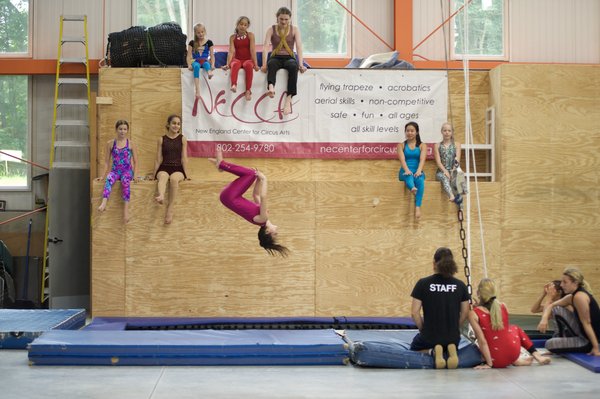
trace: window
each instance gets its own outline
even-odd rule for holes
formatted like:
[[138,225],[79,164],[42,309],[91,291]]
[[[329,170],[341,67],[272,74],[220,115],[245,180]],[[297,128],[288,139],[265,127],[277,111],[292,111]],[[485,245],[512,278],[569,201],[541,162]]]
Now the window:
[[344,7],[337,3],[339,2],[330,0],[298,0],[296,3],[296,8],[295,12],[298,26],[302,34],[303,54],[313,56],[317,55],[335,57],[348,57],[349,28],[350,26],[349,19],[349,13],[343,8],[350,8],[350,0],[338,0]]
[[[0,80],[0,117],[0,151],[25,159],[29,159],[29,101],[29,76],[13,75],[1,75]],[[4,154],[0,153],[0,189],[27,189],[29,185],[29,166],[25,163]]]
[[30,45],[30,4],[29,0],[0,0],[0,36],[3,40],[0,40],[0,56],[5,57],[16,56],[21,57],[26,56],[30,56],[31,52]]
[[135,24],[150,27],[167,22],[175,22],[180,25],[184,33],[188,32],[188,19],[191,14],[189,11],[190,0],[137,0],[133,2],[133,12]]
[[[468,37],[465,37],[465,15],[463,9],[453,18],[454,38],[453,54],[454,58],[461,59],[467,53],[471,59],[507,59],[505,48],[506,16],[506,0],[473,0],[468,3]],[[453,0],[454,11],[461,9],[465,4],[465,0]],[[468,48],[464,49],[466,41]]]

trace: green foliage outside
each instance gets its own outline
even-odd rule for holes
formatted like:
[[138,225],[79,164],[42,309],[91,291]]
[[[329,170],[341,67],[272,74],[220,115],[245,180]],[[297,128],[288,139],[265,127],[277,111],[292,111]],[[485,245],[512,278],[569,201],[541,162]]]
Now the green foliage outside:
[[28,16],[29,2],[25,0],[0,0],[0,53],[28,53],[28,26],[29,20]]
[[[347,11],[336,2],[332,0],[299,0],[297,3],[297,22],[301,32],[304,53],[309,54],[319,54],[346,55],[347,51],[347,28],[346,24],[348,16]],[[347,0],[342,0],[341,3],[347,6]]]
[[[473,0],[468,7],[468,52],[465,52],[465,46],[463,34],[464,28],[464,10],[457,14],[454,18],[456,36],[455,45],[455,54],[463,54],[491,56],[500,56],[504,54],[503,37],[504,26],[503,22],[504,18],[504,0]],[[455,0],[455,10],[463,6],[465,0]]]
[[[28,159],[28,77],[17,75],[0,75],[0,82],[0,138],[0,150],[13,150],[22,151],[24,159]],[[0,53],[28,52],[28,35],[29,12],[28,1],[14,0],[0,0]],[[27,166],[23,163],[1,161],[0,166],[0,187],[15,186],[27,186]]]
[[143,26],[150,27],[167,22],[175,22],[180,25],[184,33],[188,32],[187,22],[188,4],[189,0],[137,0],[137,24]]

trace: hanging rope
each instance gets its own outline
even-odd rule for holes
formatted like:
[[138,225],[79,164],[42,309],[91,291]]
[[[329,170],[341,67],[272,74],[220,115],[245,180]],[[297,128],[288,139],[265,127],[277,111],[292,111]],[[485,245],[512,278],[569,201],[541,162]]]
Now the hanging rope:
[[146,33],[147,45],[151,52],[154,58],[159,64],[159,65],[163,67],[167,65],[161,60],[160,60],[156,54],[155,49],[154,43],[149,30],[146,30]]
[[[447,20],[445,19],[443,1],[445,0],[440,0],[440,5],[442,21],[442,29],[444,46],[445,56],[445,64],[447,77],[448,87],[448,92],[450,92],[450,80],[448,79],[449,73],[449,58],[448,51],[449,41],[449,37],[447,37],[446,24]],[[449,119],[450,123],[454,126],[452,105],[452,101],[448,101],[450,114]]]
[[30,215],[36,213],[43,211],[44,211],[48,208],[46,207],[43,207],[27,212],[9,219],[0,222],[0,226],[17,220]]
[[[470,108],[470,78],[469,55],[469,26],[468,9],[470,5],[470,1],[466,1],[464,9],[463,20],[464,25],[463,30],[463,67],[465,91],[465,144],[470,144],[474,142]],[[477,175],[477,170],[475,153],[475,149],[471,146],[470,151],[465,151],[466,170],[470,177],[471,164],[471,156],[473,159],[473,172],[477,205],[478,218],[480,230],[480,238],[482,250],[482,255],[483,277],[487,277],[487,264],[485,252],[484,233],[481,212],[481,207]],[[470,196],[467,197],[467,244],[469,259],[471,259],[471,238],[470,225],[471,205]],[[466,182],[470,193],[470,178]]]
[[45,170],[49,172],[49,168],[46,167],[33,162],[19,157],[3,151],[0,151],[0,154],[13,158],[31,165]]

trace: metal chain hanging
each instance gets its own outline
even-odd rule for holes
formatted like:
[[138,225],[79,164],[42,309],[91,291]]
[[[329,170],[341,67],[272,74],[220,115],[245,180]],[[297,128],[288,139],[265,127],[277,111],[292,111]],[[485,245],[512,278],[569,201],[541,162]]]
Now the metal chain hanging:
[[460,225],[460,238],[462,242],[462,255],[464,262],[464,272],[467,282],[467,290],[469,297],[469,302],[472,306],[472,293],[471,274],[469,265],[468,260],[468,253],[466,245],[466,234],[465,230],[463,226],[464,216],[462,208],[459,206],[457,213],[457,217]]

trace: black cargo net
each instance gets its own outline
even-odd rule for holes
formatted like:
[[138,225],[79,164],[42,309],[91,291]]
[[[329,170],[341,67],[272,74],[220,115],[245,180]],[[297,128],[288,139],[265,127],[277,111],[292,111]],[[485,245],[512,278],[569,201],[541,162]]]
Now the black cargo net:
[[186,37],[178,24],[170,22],[157,25],[153,27],[135,26],[120,32],[109,33],[106,57],[111,67],[138,67],[154,65],[167,66],[186,66]]

